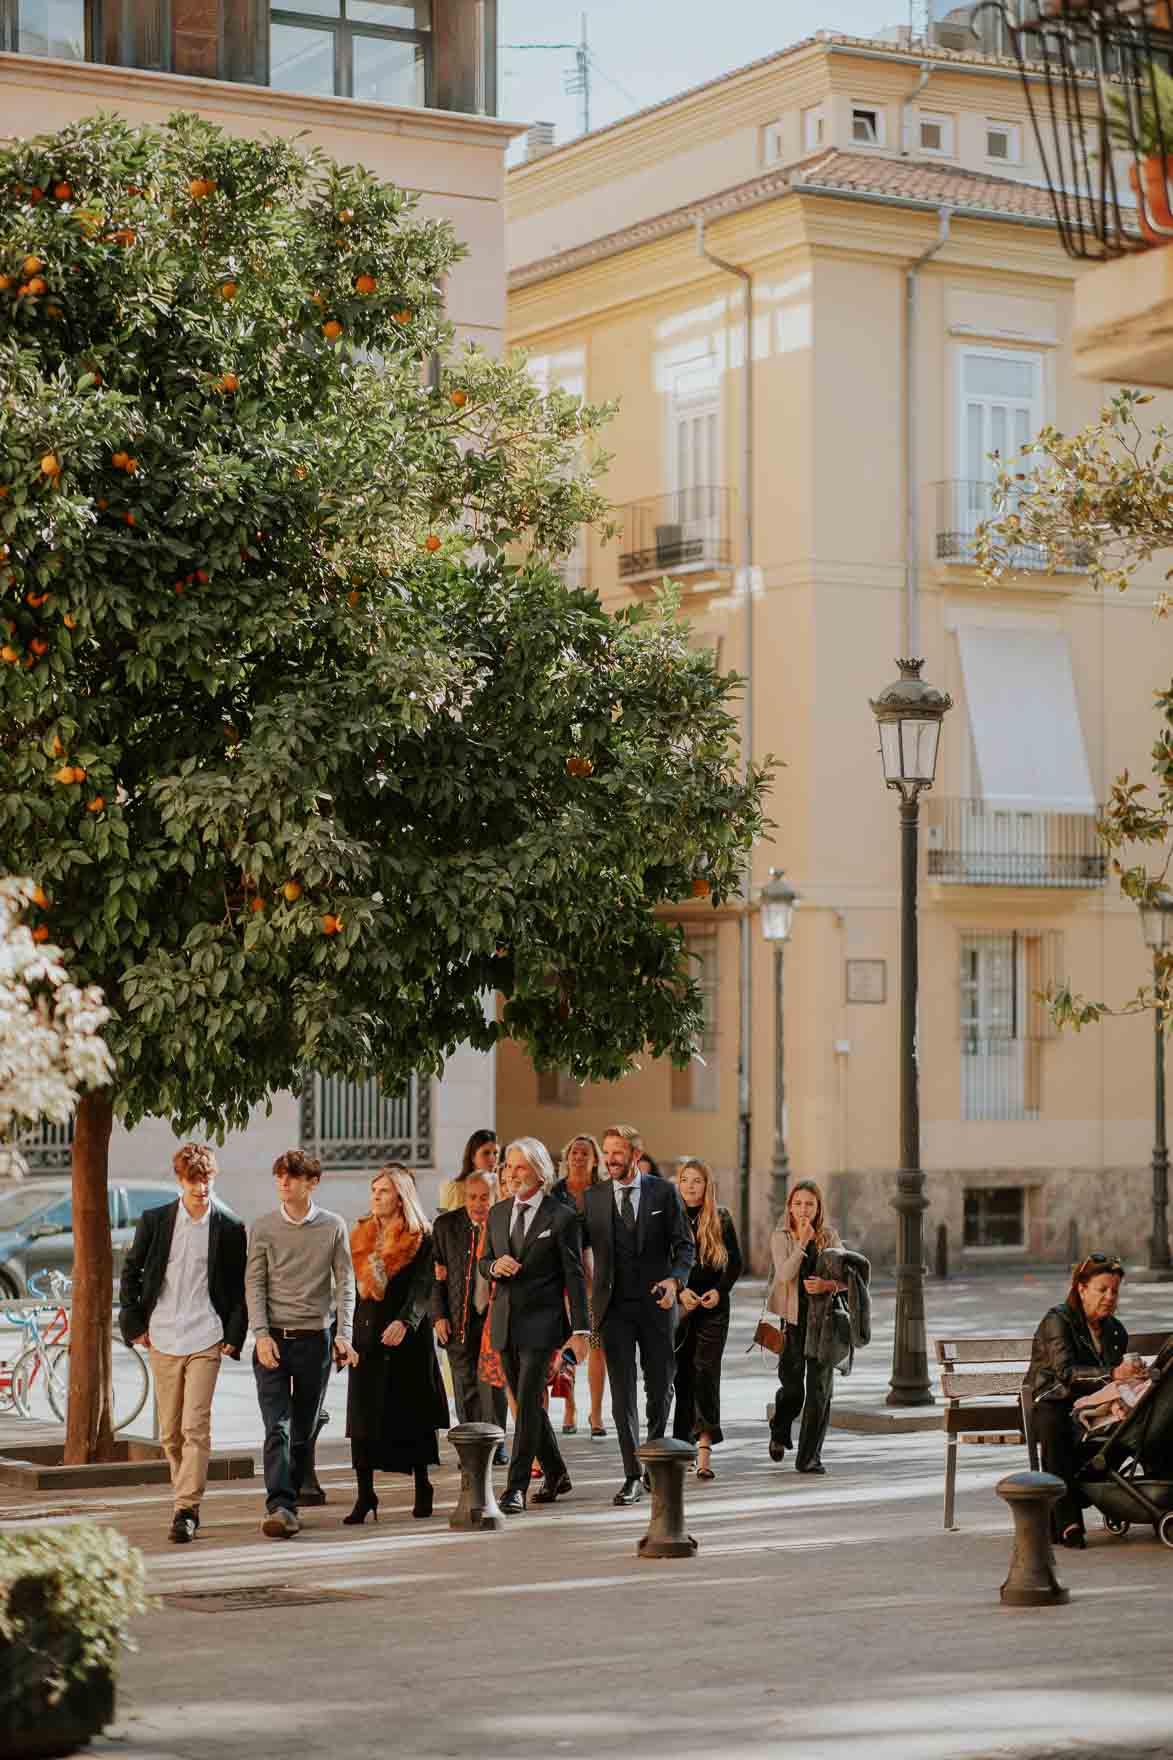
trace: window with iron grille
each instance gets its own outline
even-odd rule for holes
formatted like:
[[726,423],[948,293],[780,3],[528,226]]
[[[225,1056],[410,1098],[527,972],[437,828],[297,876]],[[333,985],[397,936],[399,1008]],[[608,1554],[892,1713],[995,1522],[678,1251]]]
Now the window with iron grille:
[[414,1167],[433,1165],[434,1149],[430,1080],[413,1076],[405,1092],[388,1098],[374,1080],[355,1082],[315,1073],[306,1079],[301,1096],[301,1147],[321,1160],[324,1168],[337,1170],[377,1168],[385,1162],[397,1160]]
[[691,974],[701,989],[703,1017],[702,1029],[695,1043],[691,1061],[685,1069],[673,1068],[671,1076],[671,1105],[673,1109],[716,1111],[719,1104],[718,1075],[718,993],[719,977],[718,956],[719,936],[715,925],[689,926],[684,933]]
[[273,88],[321,97],[340,96],[401,106],[422,107],[430,102],[430,61],[431,0],[283,0],[271,10],[270,83]]
[[1025,1190],[1021,1187],[966,1188],[964,1195],[964,1246],[971,1249],[1024,1247],[1026,1243],[1025,1228]]
[[961,1039],[961,1119],[966,1120],[1036,1120],[1041,1114],[1042,1043],[1055,1034],[1049,1011],[1040,994],[1057,976],[1062,941],[1056,932],[1013,931],[1005,932],[969,932],[961,937],[959,1000]]

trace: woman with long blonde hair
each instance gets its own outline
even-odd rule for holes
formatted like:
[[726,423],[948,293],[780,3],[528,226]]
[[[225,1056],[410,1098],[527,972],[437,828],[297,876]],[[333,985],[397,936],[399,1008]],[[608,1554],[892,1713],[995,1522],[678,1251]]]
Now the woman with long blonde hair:
[[774,1407],[769,1450],[771,1460],[781,1462],[793,1446],[792,1427],[801,1412],[801,1425],[795,1465],[798,1472],[821,1475],[827,1472],[821,1461],[821,1449],[829,1421],[833,1368],[805,1355],[805,1335],[809,1297],[833,1292],[840,1286],[813,1273],[820,1252],[843,1246],[839,1234],[827,1223],[823,1193],[816,1181],[804,1178],[791,1187],[783,1215],[770,1238],[773,1269],[766,1300],[768,1310],[778,1315],[784,1329],[784,1344],[778,1360],[779,1388]]
[[742,1258],[732,1215],[716,1202],[716,1186],[711,1166],[697,1157],[681,1162],[676,1180],[696,1245],[696,1255],[689,1277],[679,1296],[681,1313],[676,1338],[674,1437],[698,1444],[697,1478],[708,1482],[716,1477],[711,1465],[711,1447],[724,1439],[720,1421],[720,1384],[722,1357],[730,1322],[730,1291],[742,1272]]
[[448,1427],[449,1412],[432,1337],[431,1302],[434,1267],[430,1224],[420,1204],[413,1174],[400,1163],[390,1163],[371,1180],[371,1209],[352,1228],[350,1239],[357,1294],[353,1338],[359,1361],[350,1371],[347,1406],[347,1434],[351,1441],[358,1496],[345,1524],[362,1524],[371,1512],[377,1518],[374,1471],[410,1474],[415,1481],[414,1517],[431,1516],[434,1494],[427,1469],[439,1463],[437,1430]]
[[[563,1148],[559,1166],[559,1178],[551,1189],[551,1195],[573,1208],[583,1219],[586,1190],[608,1179],[601,1148],[596,1138],[588,1133],[577,1133]],[[602,1403],[606,1380],[605,1358],[599,1334],[592,1330],[587,1366],[590,1401],[590,1432],[592,1440],[606,1439],[607,1430],[603,1422]],[[570,1363],[562,1365],[562,1386],[565,1398],[563,1434],[574,1434],[577,1427],[574,1374]],[[589,1293],[593,1277],[593,1259],[587,1244],[583,1222],[583,1258]]]

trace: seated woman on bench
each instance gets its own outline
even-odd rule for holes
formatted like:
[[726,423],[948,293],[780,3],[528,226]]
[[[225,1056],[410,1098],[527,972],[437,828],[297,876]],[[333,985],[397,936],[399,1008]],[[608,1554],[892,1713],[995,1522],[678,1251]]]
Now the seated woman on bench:
[[1027,1379],[1033,1399],[1032,1424],[1044,1470],[1064,1480],[1065,1491],[1052,1508],[1053,1536],[1067,1547],[1082,1548],[1087,1546],[1083,1520],[1084,1500],[1077,1486],[1082,1451],[1072,1411],[1077,1399],[1110,1380],[1127,1380],[1134,1371],[1124,1363],[1128,1342],[1127,1332],[1115,1316],[1124,1269],[1116,1258],[1095,1252],[1074,1267],[1066,1301],[1048,1310],[1035,1333]]

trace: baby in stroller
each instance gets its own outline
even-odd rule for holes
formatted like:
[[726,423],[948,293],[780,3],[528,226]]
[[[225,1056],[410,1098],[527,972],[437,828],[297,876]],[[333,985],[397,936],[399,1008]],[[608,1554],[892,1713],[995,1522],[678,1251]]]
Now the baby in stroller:
[[1138,1353],[1129,1353],[1122,1359],[1121,1368],[1129,1371],[1126,1378],[1111,1381],[1103,1387],[1076,1400],[1072,1408],[1086,1435],[1099,1435],[1127,1417],[1152,1387],[1152,1375]]

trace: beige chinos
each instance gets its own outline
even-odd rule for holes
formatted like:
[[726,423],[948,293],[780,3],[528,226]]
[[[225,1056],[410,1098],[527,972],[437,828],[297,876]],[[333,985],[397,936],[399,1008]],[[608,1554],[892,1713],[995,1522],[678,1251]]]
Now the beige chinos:
[[159,1417],[160,1440],[170,1467],[175,1509],[191,1509],[198,1512],[206,1484],[211,1446],[211,1408],[222,1357],[222,1345],[218,1342],[204,1350],[187,1356],[170,1355],[153,1349],[149,1351]]

